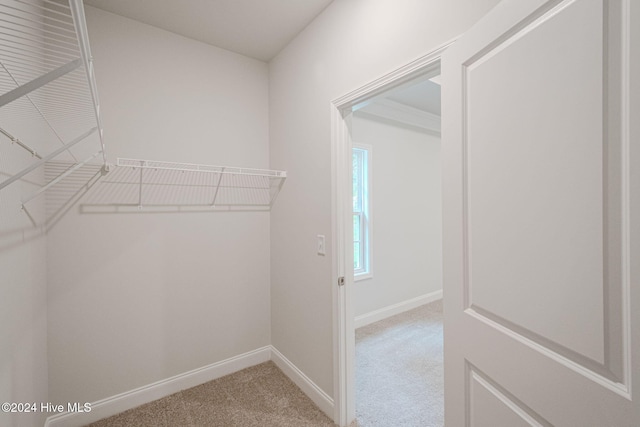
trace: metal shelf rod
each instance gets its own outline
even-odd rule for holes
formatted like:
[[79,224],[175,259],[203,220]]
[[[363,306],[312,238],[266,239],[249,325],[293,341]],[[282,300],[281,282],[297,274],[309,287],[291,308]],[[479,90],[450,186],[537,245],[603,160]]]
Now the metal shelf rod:
[[67,144],[31,165],[23,170],[19,173],[9,178],[0,184],[0,190],[12,183],[18,180],[27,174],[31,172],[48,161],[54,158],[61,153],[67,150],[95,132],[98,129],[95,127],[90,130],[86,132]]
[[103,162],[106,167],[107,161],[105,145],[104,141],[102,120],[100,114],[100,108],[93,66],[93,58],[91,54],[88,36],[88,31],[86,26],[83,2],[82,0],[69,0],[69,4],[78,38],[78,42],[82,56],[89,85],[89,88],[93,102],[93,108],[98,130],[101,147]]
[[81,59],[76,59],[48,73],[20,86],[15,89],[0,96],[0,107],[1,107],[35,90],[64,75],[76,69],[82,64]]
[[[28,93],[24,96],[35,109],[62,145],[64,145],[64,142],[62,138],[42,111],[31,98]],[[12,80],[16,85],[20,85],[16,79],[10,71],[6,68],[4,64],[0,63],[2,67],[7,73]],[[76,161],[78,161],[74,154],[70,151],[68,151],[71,157]]]
[[23,206],[27,203],[32,200],[45,191],[84,165],[92,160],[96,157],[102,153],[98,151],[88,158],[81,162],[75,164],[75,165],[59,175],[54,179],[27,198],[23,199],[22,204]]
[[0,132],[12,141],[12,143],[15,143],[27,151],[33,156],[39,159],[43,158],[33,149],[28,146],[17,138],[12,135],[5,130],[1,128],[0,127]]
[[117,158],[117,166],[123,167],[140,168],[159,170],[210,173],[222,173],[226,175],[260,176],[276,178],[286,178],[286,172],[284,171],[263,169],[243,168],[224,166],[203,165],[188,163],[176,163],[161,161],[143,160],[137,159]]

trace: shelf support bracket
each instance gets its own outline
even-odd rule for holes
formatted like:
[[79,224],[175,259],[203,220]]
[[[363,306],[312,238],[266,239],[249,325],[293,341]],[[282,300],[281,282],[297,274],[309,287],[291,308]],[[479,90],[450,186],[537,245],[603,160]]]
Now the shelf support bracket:
[[75,164],[75,165],[59,175],[54,179],[34,193],[22,201],[23,206],[51,187],[90,161],[102,153],[102,151],[99,151],[94,154],[80,163]]
[[280,180],[277,191],[275,192],[274,193],[270,200],[269,207],[271,208],[273,205],[275,201],[277,196],[283,187],[286,176],[285,176],[280,179]]
[[218,181],[216,185],[216,188],[211,206],[215,206],[215,204],[219,190],[221,182],[224,172],[225,168],[223,167],[222,167]]
[[0,107],[1,107],[51,82],[73,71],[82,65],[82,59],[78,58],[37,78],[14,89],[0,96]]
[[139,194],[138,209],[141,210],[143,206],[142,203],[143,181],[143,177],[144,167],[146,166],[146,162],[141,160],[140,165],[139,188]]
[[92,134],[97,130],[97,127],[94,127],[67,144],[36,162],[31,165],[20,172],[14,175],[1,183],[0,184],[0,190],[7,186],[23,177],[48,161],[54,158],[60,154],[83,140]]

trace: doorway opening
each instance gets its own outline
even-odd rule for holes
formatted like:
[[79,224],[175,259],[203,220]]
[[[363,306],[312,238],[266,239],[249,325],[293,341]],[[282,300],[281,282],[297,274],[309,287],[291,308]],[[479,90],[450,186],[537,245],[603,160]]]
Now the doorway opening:
[[[402,313],[412,303],[417,307],[427,303],[426,297],[430,292],[426,291],[408,304],[406,298],[395,307],[384,306],[380,313],[368,312],[362,306],[358,306],[356,287],[364,283],[356,282],[354,273],[354,228],[353,191],[353,149],[355,140],[352,134],[353,126],[367,115],[375,115],[373,111],[380,108],[377,104],[392,103],[399,93],[408,89],[414,84],[429,81],[432,85],[440,73],[440,59],[442,52],[452,43],[448,43],[421,58],[334,101],[332,121],[333,134],[332,141],[333,169],[333,207],[334,219],[333,236],[335,244],[334,259],[334,271],[338,279],[334,291],[334,392],[335,422],[341,426],[349,425],[356,417],[356,327],[397,310]],[[376,183],[374,179],[371,193],[372,203],[372,232],[370,239],[373,245],[370,257],[372,279],[377,280],[376,241],[378,233],[378,219],[376,212]],[[408,132],[427,132],[414,124],[405,123],[399,127]],[[386,126],[398,120],[388,118],[379,118],[378,126]],[[390,206],[392,210],[402,212],[406,208],[401,203]],[[436,300],[441,294],[436,293],[430,297]],[[371,158],[376,159],[375,147]],[[431,129],[432,136],[438,133]],[[376,165],[374,160],[373,166],[374,174]]]
[[440,85],[438,77],[429,73],[383,93],[353,111],[349,125],[352,143],[353,255],[353,292],[355,340],[355,384],[356,418],[359,426],[394,425],[444,425],[442,294],[442,218],[440,152]]

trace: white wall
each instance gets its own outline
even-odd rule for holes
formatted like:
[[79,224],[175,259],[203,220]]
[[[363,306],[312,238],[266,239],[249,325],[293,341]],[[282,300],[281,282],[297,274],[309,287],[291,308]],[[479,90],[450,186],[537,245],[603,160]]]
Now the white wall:
[[419,297],[442,289],[442,269],[440,137],[383,121],[362,117],[356,112],[352,120],[351,135],[354,143],[369,144],[372,148],[372,217],[373,221],[372,256],[372,267],[373,277],[354,282],[354,311],[356,317]]
[[[0,402],[18,403],[33,402],[39,403],[47,401],[48,385],[47,354],[46,260],[46,234],[43,226],[44,216],[44,200],[36,199],[29,203],[25,211],[21,210],[22,199],[31,196],[44,182],[44,174],[41,167],[0,190]],[[41,154],[51,142],[51,134],[46,129],[33,123],[33,117],[37,117],[38,113],[27,99],[22,98],[0,107],[0,126]],[[0,134],[0,183],[38,160],[4,136]],[[42,413],[6,413],[0,410],[0,425],[11,427],[28,427],[41,426],[46,418]],[[3,73],[3,90],[9,88],[5,70]],[[5,64],[11,72],[16,73],[16,64]],[[47,93],[41,89],[40,96]],[[38,28],[37,17],[34,27]],[[0,0],[4,6],[8,3]],[[24,77],[25,73],[17,73]]]
[[[272,343],[329,395],[333,395],[332,289],[336,280],[332,275],[333,243],[331,239],[331,101],[421,56],[462,33],[496,4],[499,0],[336,0],[270,63],[270,136],[271,168],[288,170],[288,179],[271,214],[271,281]],[[316,256],[315,237],[319,233],[327,236],[327,257]]]
[[[81,215],[74,209],[52,229],[46,241],[31,230],[16,202],[33,188],[24,186],[0,192],[0,356],[0,391],[4,400],[94,401],[272,343],[328,394],[333,395],[331,292],[334,281],[332,275],[331,206],[330,101],[423,54],[464,31],[499,0],[399,0],[336,0],[269,65],[94,9],[86,8],[110,160],[125,157],[285,169],[289,176],[272,213]],[[0,416],[1,425],[35,425],[34,418]],[[327,257],[315,255],[315,234],[327,235]],[[22,162],[2,154],[2,172]]]
[[[46,240],[43,229],[39,226],[34,226],[26,213],[20,210],[21,199],[32,194],[43,181],[42,170],[37,170],[0,191],[0,402],[46,402],[48,382],[47,365],[46,250]],[[0,142],[0,182],[8,177],[33,163],[32,156],[2,136]],[[41,426],[44,418],[41,413],[29,414],[0,412],[0,426]],[[36,200],[28,205],[29,212],[37,222],[42,220],[44,207],[42,201]],[[2,127],[10,130],[12,121],[3,114],[1,118]]]
[[[49,385],[50,402],[93,402],[270,344],[269,235],[269,212],[98,214],[81,214],[75,207],[48,233]],[[266,64],[87,6],[86,14],[101,102],[109,161],[121,157],[262,168],[269,167],[268,126],[268,69]]]

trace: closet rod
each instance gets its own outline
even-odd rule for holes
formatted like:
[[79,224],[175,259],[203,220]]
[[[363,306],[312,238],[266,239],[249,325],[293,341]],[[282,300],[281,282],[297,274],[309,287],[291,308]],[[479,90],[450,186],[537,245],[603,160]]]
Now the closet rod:
[[25,175],[31,172],[48,161],[54,158],[61,153],[67,150],[73,146],[80,142],[92,134],[98,129],[95,127],[90,130],[86,132],[67,144],[43,158],[36,162],[19,173],[9,178],[0,184],[0,190],[23,177]]
[[0,128],[0,132],[12,141],[12,143],[15,143],[27,151],[33,156],[39,159],[43,158],[34,150],[12,135],[2,128]]

